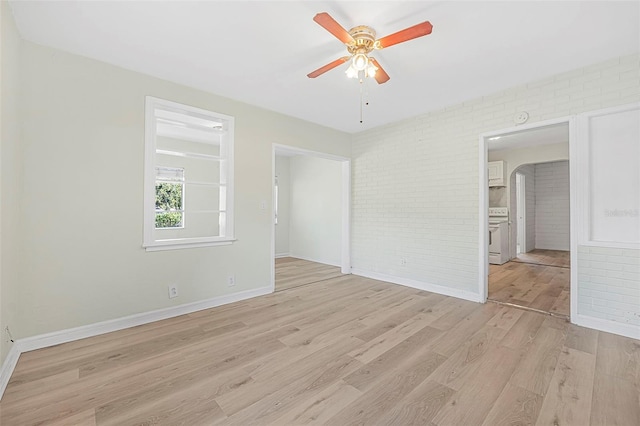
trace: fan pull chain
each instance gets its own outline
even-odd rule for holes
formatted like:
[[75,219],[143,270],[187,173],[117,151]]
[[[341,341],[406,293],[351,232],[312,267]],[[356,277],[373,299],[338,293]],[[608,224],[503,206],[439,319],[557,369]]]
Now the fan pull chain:
[[362,84],[363,82],[361,78],[360,80],[360,122],[362,125],[363,121],[363,88]]

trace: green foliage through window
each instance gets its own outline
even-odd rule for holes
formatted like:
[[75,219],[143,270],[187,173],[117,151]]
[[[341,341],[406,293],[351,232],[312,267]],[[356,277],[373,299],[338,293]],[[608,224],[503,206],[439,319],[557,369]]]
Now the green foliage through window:
[[183,207],[183,183],[168,183],[164,182],[162,183],[156,183],[156,201],[155,205],[156,211],[156,217],[155,228],[168,228],[181,227],[183,215],[182,211]]

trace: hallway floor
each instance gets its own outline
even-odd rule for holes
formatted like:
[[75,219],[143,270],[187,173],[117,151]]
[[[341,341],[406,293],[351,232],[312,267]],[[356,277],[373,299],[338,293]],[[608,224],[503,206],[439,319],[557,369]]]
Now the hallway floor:
[[275,290],[279,291],[313,283],[341,276],[341,271],[339,267],[314,262],[291,257],[275,258]]
[[516,305],[569,318],[570,312],[570,281],[569,252],[550,250],[536,250],[521,255],[516,259],[502,265],[490,265],[489,274],[489,300]]

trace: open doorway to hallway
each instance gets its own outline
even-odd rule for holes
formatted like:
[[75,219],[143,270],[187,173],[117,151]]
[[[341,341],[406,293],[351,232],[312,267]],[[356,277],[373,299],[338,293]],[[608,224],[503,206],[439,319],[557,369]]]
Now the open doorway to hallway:
[[[488,140],[488,164],[499,163],[504,169],[504,179],[500,185],[493,184],[489,189],[489,208],[492,213],[499,206],[505,223],[501,231],[509,235],[503,238],[502,257],[489,256],[488,300],[522,307],[568,318],[570,314],[570,215],[568,122],[511,133]],[[490,216],[490,220],[496,226],[496,218]]]
[[348,159],[289,147],[274,146],[274,211],[273,242],[274,290],[279,291],[328,279],[350,272],[349,247],[349,211],[350,167]]

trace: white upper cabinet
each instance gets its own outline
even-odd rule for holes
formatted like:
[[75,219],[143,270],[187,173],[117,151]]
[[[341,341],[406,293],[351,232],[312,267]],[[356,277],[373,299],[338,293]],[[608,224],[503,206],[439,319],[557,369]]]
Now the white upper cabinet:
[[505,161],[493,161],[488,163],[488,171],[489,187],[506,186],[506,175],[505,177],[506,170]]

